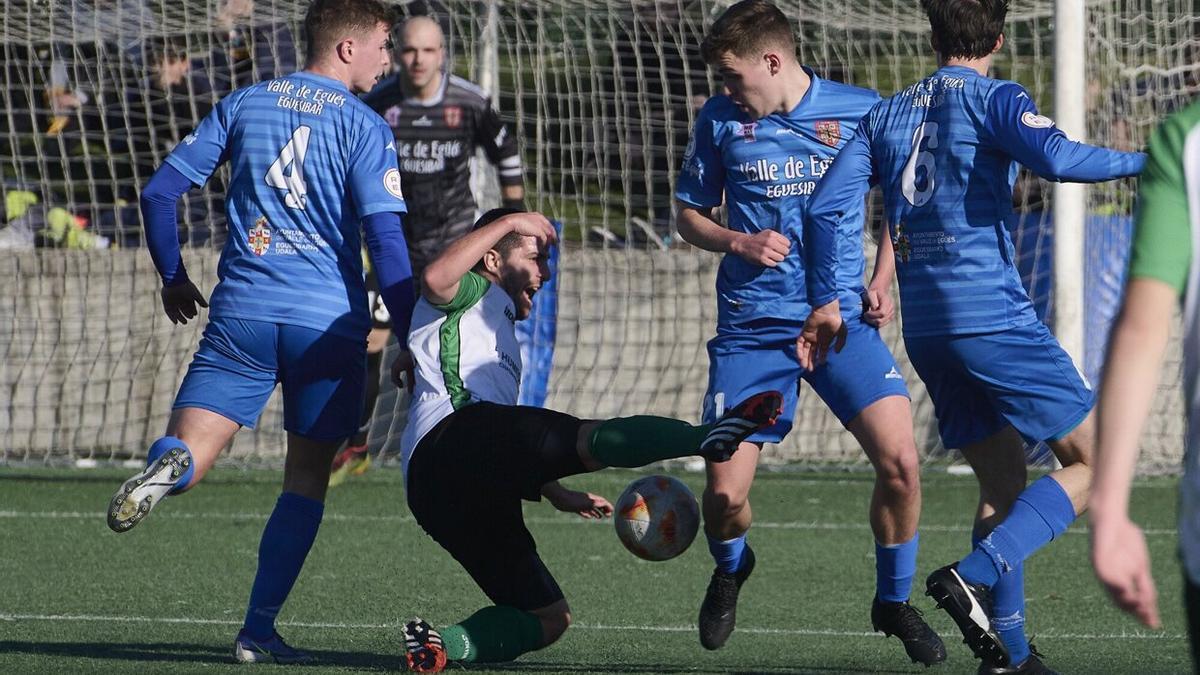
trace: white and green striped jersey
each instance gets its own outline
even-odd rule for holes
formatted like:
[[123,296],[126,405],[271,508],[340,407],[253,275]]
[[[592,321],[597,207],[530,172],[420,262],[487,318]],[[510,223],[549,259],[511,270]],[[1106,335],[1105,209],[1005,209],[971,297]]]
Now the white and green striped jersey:
[[1186,571],[1193,583],[1200,584],[1200,398],[1198,388],[1200,381],[1200,102],[1196,102],[1165,121],[1151,139],[1148,159],[1141,180],[1129,277],[1158,279],[1172,286],[1182,297],[1183,320],[1184,392],[1188,422],[1179,517],[1180,545]]
[[415,307],[407,345],[414,359],[416,380],[406,428],[401,442],[402,466],[406,476],[410,458],[416,445],[438,423],[459,408],[475,402],[484,401],[505,405],[517,405],[522,366],[520,352],[514,329],[516,317],[512,300],[502,289],[476,273],[470,271],[460,282],[456,296],[446,305],[435,305],[422,298]]

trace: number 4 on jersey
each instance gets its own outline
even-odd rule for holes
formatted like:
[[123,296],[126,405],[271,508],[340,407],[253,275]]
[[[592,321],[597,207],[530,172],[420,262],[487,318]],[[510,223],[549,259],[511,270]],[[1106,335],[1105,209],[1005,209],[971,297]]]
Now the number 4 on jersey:
[[294,131],[288,143],[284,145],[278,156],[269,168],[265,178],[268,186],[287,191],[284,201],[289,208],[304,209],[306,205],[306,196],[307,190],[303,175],[303,165],[307,151],[311,130],[310,126],[299,126]]

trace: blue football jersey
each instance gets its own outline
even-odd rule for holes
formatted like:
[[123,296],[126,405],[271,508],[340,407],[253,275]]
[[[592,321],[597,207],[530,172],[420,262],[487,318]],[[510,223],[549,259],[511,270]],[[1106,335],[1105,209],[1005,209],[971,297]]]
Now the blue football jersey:
[[[776,268],[761,267],[731,253],[724,256],[719,268],[717,282],[719,327],[764,318],[804,319],[811,311],[805,279],[802,224],[808,201],[836,155],[854,135],[861,118],[880,97],[873,91],[822,79],[805,69],[812,79],[809,90],[797,106],[787,114],[774,113],[755,121],[743,113],[727,95],[713,96],[702,109],[696,121],[674,194],[680,202],[702,208],[715,207],[727,202],[729,230],[752,234],[768,229],[780,232],[792,242],[788,255]],[[864,202],[861,198],[837,233],[836,249],[840,262],[835,282],[844,312],[860,312],[865,263],[862,238]]]
[[218,267],[219,282],[210,299],[210,316],[250,319],[302,326],[355,338],[363,337],[371,327],[361,254],[360,219],[375,213],[406,212],[391,131],[383,120],[338,81],[303,71],[238,90],[223,99],[189,136],[183,139],[166,160],[196,185],[203,185],[223,161],[231,163],[226,207],[229,233]]
[[1027,92],[1017,83],[984,77],[968,67],[948,66],[876,105],[863,120],[859,135],[839,155],[810,204],[806,228],[842,228],[873,181],[883,189],[886,222],[890,228],[899,280],[904,333],[909,336],[980,333],[1027,325],[1037,320],[1032,303],[1021,283],[1009,230],[1016,225],[1012,217],[1012,190],[1019,162],[1047,180],[1094,183],[1139,173],[1144,162],[1143,154],[1118,152],[1071,141],[1052,121],[1040,114]]

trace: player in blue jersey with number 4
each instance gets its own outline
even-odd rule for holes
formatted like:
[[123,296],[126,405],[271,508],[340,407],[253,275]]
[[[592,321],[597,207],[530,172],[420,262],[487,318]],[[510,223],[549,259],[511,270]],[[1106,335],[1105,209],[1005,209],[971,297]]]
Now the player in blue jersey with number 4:
[[[1024,632],[1023,560],[1067,529],[1086,505],[1092,472],[1094,392],[1038,317],[1021,283],[1008,230],[1013,224],[1012,189],[1018,161],[1049,181],[1095,182],[1138,174],[1145,155],[1118,152],[1073,142],[1039,111],[1021,85],[987,77],[993,54],[1003,46],[1007,0],[924,0],[941,69],[874,107],[863,120],[858,134],[838,156],[811,201],[804,227],[818,233],[843,229],[873,182],[882,186],[889,237],[881,237],[877,275],[898,275],[906,349],[933,402],[944,446],[959,449],[974,468],[981,488],[970,555],[933,573],[927,579],[927,591],[957,623],[986,673],[1050,673],[1030,646]],[[1063,467],[1027,486],[1022,439],[1047,442]],[[825,274],[837,266],[827,260]]]
[[[676,189],[682,237],[701,248],[724,253],[717,279],[718,313],[717,336],[709,342],[710,372],[703,421],[713,422],[728,405],[764,388],[785,392],[784,412],[774,426],[751,435],[730,462],[707,464],[708,482],[702,497],[706,536],[716,564],[699,615],[700,642],[707,649],[720,649],[734,630],[739,590],[755,568],[755,554],[745,542],[751,519],[749,492],[763,442],[780,442],[792,427],[800,378],[806,380],[863,447],[877,473],[870,511],[876,557],[876,594],[870,612],[875,630],[899,637],[909,657],[928,666],[946,659],[943,642],[908,602],[917,559],[920,504],[919,467],[906,385],[877,329],[892,317],[875,284],[864,289],[863,199],[834,241],[810,242],[800,228],[808,200],[836,154],[854,134],[860,117],[880,98],[875,92],[826,80],[797,63],[791,25],[780,10],[765,0],[749,0],[732,5],[716,22],[701,46],[705,59],[719,71],[727,93],[710,98],[697,118]],[[798,340],[809,311],[828,318],[849,337],[844,350],[828,354],[827,363],[817,366]],[[806,279],[807,258],[832,252],[843,263],[836,278]],[[724,202],[728,205],[728,224],[717,223],[713,210]]]
[[303,71],[241,89],[225,98],[175,149],[145,187],[141,200],[151,255],[163,280],[162,303],[171,321],[186,324],[207,303],[184,269],[176,236],[175,203],[191,186],[200,186],[227,160],[231,171],[227,202],[230,235],[221,258],[207,325],[194,358],[180,387],[165,435],[150,446],[147,468],[126,482],[111,500],[107,524],[118,533],[134,527],[167,495],[184,491],[201,479],[241,426],[253,427],[277,383],[282,384],[287,447],[282,492],[262,534],[257,569],[244,625],[235,642],[234,657],[241,662],[305,663],[311,656],[286,644],[275,630],[275,619],[296,580],[320,525],[333,453],[357,428],[364,395],[366,339],[370,324],[360,251],[362,226],[389,312],[405,333],[415,298],[399,213],[405,212],[392,136],[385,122],[354,95],[369,90],[390,66],[390,9],[379,0],[314,0],[305,19],[309,60]]

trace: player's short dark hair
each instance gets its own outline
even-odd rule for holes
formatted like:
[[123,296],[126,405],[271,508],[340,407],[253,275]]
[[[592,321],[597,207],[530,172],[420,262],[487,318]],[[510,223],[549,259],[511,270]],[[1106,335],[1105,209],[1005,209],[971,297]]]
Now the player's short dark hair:
[[379,0],[314,0],[307,11],[304,22],[308,59],[312,60],[330,49],[350,33],[367,33],[382,24],[390,26],[394,19],[394,12],[390,7]]
[[990,55],[1004,30],[1009,0],[921,0],[921,5],[928,17],[931,26],[933,46],[941,57],[975,59]]
[[[481,215],[472,227],[472,231],[477,230],[507,215],[526,212],[522,210],[509,207],[498,207],[490,210]],[[515,232],[510,232],[500,239],[492,248],[503,256],[522,245],[523,236]],[[481,259],[477,266],[483,264]]]
[[768,47],[777,47],[789,54],[795,54],[796,42],[791,24],[780,9],[766,0],[743,0],[728,8],[715,22],[701,43],[701,53],[705,61],[710,64],[716,63],[723,54],[728,53],[738,57],[756,57]]

